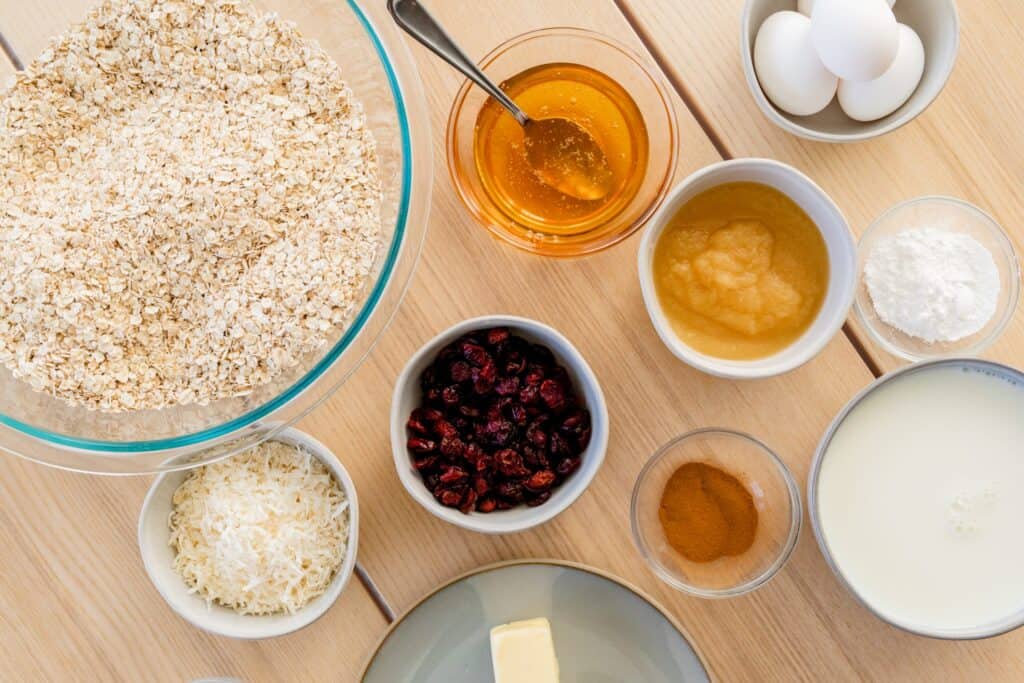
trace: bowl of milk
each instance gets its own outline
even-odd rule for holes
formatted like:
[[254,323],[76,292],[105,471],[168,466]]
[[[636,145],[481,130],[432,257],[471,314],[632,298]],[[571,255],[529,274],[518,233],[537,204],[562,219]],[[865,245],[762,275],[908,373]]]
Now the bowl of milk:
[[809,513],[815,537],[832,571],[857,599],[884,621],[912,633],[942,639],[977,639],[1002,634],[1024,623],[1024,414],[1024,373],[1011,367],[977,359],[945,359],[913,365],[880,378],[851,401],[834,420],[817,448],[808,483]]

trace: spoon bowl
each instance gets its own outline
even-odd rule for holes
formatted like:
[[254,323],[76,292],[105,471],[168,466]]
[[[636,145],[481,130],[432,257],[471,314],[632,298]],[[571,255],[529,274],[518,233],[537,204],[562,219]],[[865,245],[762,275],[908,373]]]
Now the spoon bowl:
[[539,119],[529,119],[524,127],[524,144],[528,160],[538,177],[546,184],[569,196],[586,201],[594,201],[604,198],[613,190],[614,177],[606,156],[594,138],[579,124],[569,119],[557,117]]

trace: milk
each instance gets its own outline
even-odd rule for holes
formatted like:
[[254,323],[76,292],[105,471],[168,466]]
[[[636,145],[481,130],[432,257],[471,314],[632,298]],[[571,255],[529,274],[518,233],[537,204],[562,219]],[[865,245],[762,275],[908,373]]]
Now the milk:
[[840,571],[856,592],[873,608],[889,620],[912,629],[953,630],[1000,624],[1024,610],[1024,388],[1012,379],[971,367],[933,366],[893,379],[862,401],[841,423],[822,460],[817,488],[821,533]]

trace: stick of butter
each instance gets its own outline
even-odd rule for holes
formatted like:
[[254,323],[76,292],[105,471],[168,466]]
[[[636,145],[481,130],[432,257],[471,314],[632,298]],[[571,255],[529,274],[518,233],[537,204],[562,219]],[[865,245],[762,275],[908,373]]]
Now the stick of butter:
[[490,635],[491,649],[495,683],[559,683],[559,669],[554,648],[549,621],[545,617],[514,622],[492,628]]

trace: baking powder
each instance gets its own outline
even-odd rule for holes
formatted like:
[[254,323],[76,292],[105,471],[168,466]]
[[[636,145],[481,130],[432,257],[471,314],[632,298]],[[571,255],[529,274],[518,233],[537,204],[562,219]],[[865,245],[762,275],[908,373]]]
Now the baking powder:
[[999,271],[990,252],[972,236],[934,228],[908,230],[880,239],[869,253],[864,272],[867,288],[878,316],[889,325],[909,335],[929,342],[953,342],[976,333],[985,326],[995,313],[1001,287]]

